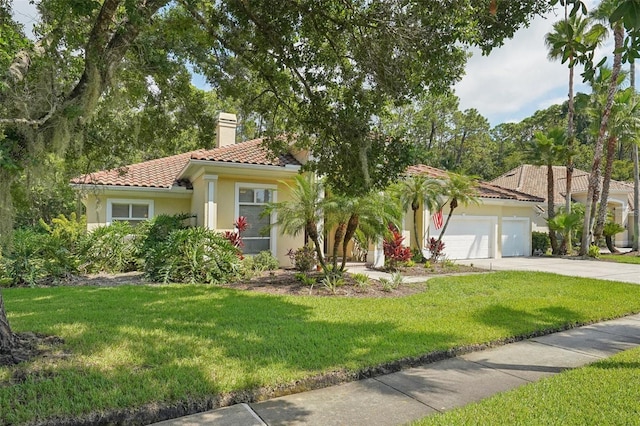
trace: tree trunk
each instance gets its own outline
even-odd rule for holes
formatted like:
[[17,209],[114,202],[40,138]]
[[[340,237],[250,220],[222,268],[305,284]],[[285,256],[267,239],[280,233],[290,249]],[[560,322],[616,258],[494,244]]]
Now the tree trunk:
[[320,244],[316,223],[312,221],[307,221],[305,229],[309,238],[314,244],[315,249],[317,258],[317,260],[324,271],[326,271],[326,265]]
[[[548,164],[547,169],[547,214],[548,220],[552,220],[555,216],[555,212],[554,199],[555,198],[554,183],[553,166]],[[558,255],[559,251],[557,236],[556,232],[550,229],[549,230],[549,234],[552,251],[552,255]]]
[[359,214],[352,214],[348,222],[344,237],[342,251],[342,261],[340,270],[344,272],[346,262],[347,254],[347,250],[348,244],[354,236],[357,229],[359,225]]
[[581,257],[587,255],[592,236],[592,216],[591,212],[594,207],[596,193],[598,188],[600,175],[600,166],[605,135],[617,87],[617,81],[621,66],[621,53],[624,35],[624,29],[621,24],[617,24],[614,30],[615,47],[614,49],[615,53],[606,102],[600,125],[598,136],[594,150],[594,157],[592,165],[592,169],[589,178],[588,191],[585,209],[585,217],[580,252]]
[[[575,111],[574,98],[574,67],[569,67],[569,92],[568,109],[567,132],[567,147],[568,155],[566,167],[566,179],[565,202],[565,214],[569,215],[571,212],[572,187],[573,163],[573,154],[572,154],[574,142],[573,137],[574,131],[574,127],[573,123]],[[565,254],[570,254],[572,251],[572,231],[568,230],[563,241],[563,250]]]
[[[418,208],[414,209],[413,208],[412,206],[413,212],[413,216],[414,234],[414,238],[417,248],[420,252],[422,252],[421,247],[420,240],[418,237],[417,215]],[[423,224],[424,227],[427,224]]]
[[614,246],[613,241],[613,236],[609,235],[606,235],[605,238],[606,245],[610,252],[611,253],[619,253],[619,250]]
[[2,294],[0,292],[0,353],[9,353],[13,347],[15,343],[15,338],[13,333],[8,322],[4,305]]
[[344,239],[347,223],[342,222],[337,225],[336,230],[334,236],[334,240],[332,256],[332,260],[333,270],[336,271],[337,269],[337,258],[339,253],[339,249]]
[[633,147],[634,175],[634,196],[633,237],[632,249],[638,253],[639,248],[640,226],[640,213],[639,209],[640,205],[640,187],[639,164],[638,143],[636,140]]
[[452,216],[454,210],[458,205],[457,199],[453,198],[450,202],[450,209],[449,213],[440,233],[437,241],[436,246],[441,242],[443,235],[444,235],[449,223]]
[[597,241],[602,236],[607,214],[607,208],[611,176],[612,172],[612,167],[615,154],[616,140],[616,136],[610,136],[607,145],[607,154],[605,168],[605,172],[603,180],[600,202],[594,233],[594,237]]
[[[634,212],[633,221],[632,250],[638,252],[639,248],[640,226],[640,214],[639,210],[640,206],[640,183],[639,168],[638,141],[636,140],[633,144],[632,149],[634,168],[634,204],[633,208]],[[632,57],[630,64],[630,83],[635,95],[635,64]]]

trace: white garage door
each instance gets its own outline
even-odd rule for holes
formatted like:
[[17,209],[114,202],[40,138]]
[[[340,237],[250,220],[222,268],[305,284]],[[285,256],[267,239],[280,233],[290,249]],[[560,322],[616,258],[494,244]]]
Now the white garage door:
[[503,218],[502,227],[502,256],[504,257],[525,256],[529,254],[530,239],[529,224],[529,220],[526,218]]
[[[493,216],[489,217],[483,216],[453,216],[443,237],[445,256],[450,259],[463,259],[486,258],[492,257],[493,226],[497,221],[497,217]],[[431,223],[430,231],[430,235],[436,237],[439,235],[440,231],[435,229]]]

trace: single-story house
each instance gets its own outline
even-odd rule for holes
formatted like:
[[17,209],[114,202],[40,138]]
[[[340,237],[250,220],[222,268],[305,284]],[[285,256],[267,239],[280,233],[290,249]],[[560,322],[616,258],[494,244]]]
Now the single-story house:
[[[448,227],[443,237],[445,256],[450,259],[496,258],[515,256],[531,256],[531,231],[536,216],[539,212],[538,205],[544,200],[540,197],[485,182],[478,182],[477,188],[478,205],[460,205],[455,209]],[[424,209],[418,216],[418,231],[425,247],[430,237],[437,238],[441,231],[435,227],[432,218],[433,212]],[[446,179],[448,175],[445,171],[424,165],[418,165],[407,168],[407,174],[426,174],[435,178]],[[404,225],[404,237],[413,243],[413,214],[407,213]],[[449,212],[448,205],[442,211],[445,220]]]
[[[534,230],[547,232],[548,228],[546,223],[547,177],[547,166],[522,165],[507,172],[490,182],[493,184],[534,195],[545,200],[539,208],[546,213],[537,216],[534,225]],[[631,246],[633,231],[633,221],[629,218],[633,216],[633,185],[615,180],[611,180],[608,202],[608,209],[613,215],[614,221],[624,227],[625,231],[616,235],[614,244],[621,247]],[[571,201],[586,204],[587,197],[589,173],[578,169],[573,169]],[[553,166],[554,184],[554,205],[557,207],[565,205],[566,189],[566,166]]]
[[109,224],[116,220],[125,220],[134,223],[162,214],[188,213],[193,215],[192,224],[220,231],[233,230],[236,219],[241,215],[247,218],[250,228],[243,233],[244,253],[255,254],[267,249],[283,264],[288,264],[287,251],[304,246],[304,235],[294,237],[280,234],[274,226],[267,236],[262,232],[265,227],[276,220],[275,216],[259,217],[265,204],[274,201],[285,201],[289,199],[289,188],[281,182],[292,182],[305,160],[305,152],[287,152],[273,159],[262,146],[259,139],[236,143],[236,115],[221,112],[218,118],[216,148],[208,150],[198,150],[109,170],[100,171],[77,177],[71,181],[72,186],[82,194],[82,201],[86,208],[87,225],[89,230]]

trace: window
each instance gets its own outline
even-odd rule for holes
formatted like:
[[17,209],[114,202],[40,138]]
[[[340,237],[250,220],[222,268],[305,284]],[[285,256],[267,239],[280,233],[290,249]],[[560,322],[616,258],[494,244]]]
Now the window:
[[236,217],[245,216],[250,227],[241,235],[244,243],[243,252],[246,254],[257,254],[262,251],[272,251],[272,237],[270,227],[272,219],[270,216],[263,216],[261,215],[267,203],[275,201],[275,186],[248,186],[251,184],[236,184],[237,204],[237,213]]
[[109,199],[107,205],[107,223],[109,224],[115,221],[127,221],[134,226],[143,221],[153,217],[153,201],[149,200],[131,200]]

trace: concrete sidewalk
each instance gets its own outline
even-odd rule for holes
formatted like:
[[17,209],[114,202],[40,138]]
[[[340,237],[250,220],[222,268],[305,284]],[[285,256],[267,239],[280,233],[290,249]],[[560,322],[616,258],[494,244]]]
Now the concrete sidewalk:
[[576,368],[640,345],[640,314],[505,345],[374,378],[249,404],[241,404],[159,423],[164,426],[209,425],[398,425],[486,398],[496,393],[512,389],[571,368]]
[[618,263],[594,260],[590,260],[544,257],[511,257],[499,259],[481,259],[457,260],[456,263],[471,265],[490,270],[540,271],[554,273],[562,275],[582,277],[625,282],[636,284],[640,284],[640,265]]

